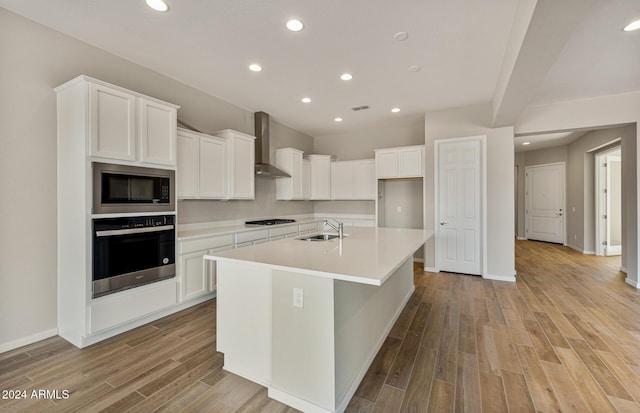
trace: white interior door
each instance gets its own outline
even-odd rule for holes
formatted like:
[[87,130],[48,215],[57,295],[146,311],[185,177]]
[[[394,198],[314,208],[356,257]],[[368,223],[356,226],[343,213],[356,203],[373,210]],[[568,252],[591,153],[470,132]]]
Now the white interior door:
[[596,222],[597,226],[596,237],[596,254],[609,256],[621,254],[621,241],[622,237],[621,232],[622,228],[621,221],[622,212],[621,209],[621,162],[620,149],[615,150],[596,155],[596,169],[597,173],[596,178]]
[[564,234],[565,172],[564,162],[546,165],[530,166],[525,168],[525,203],[526,235],[527,239],[564,244]]
[[436,257],[436,266],[443,271],[470,274],[481,274],[482,220],[481,213],[482,197],[481,152],[481,140],[477,139],[437,141],[437,188]]

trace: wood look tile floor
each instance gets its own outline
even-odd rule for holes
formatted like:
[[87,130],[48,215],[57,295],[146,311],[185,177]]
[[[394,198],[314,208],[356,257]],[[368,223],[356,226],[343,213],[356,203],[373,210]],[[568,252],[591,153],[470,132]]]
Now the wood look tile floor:
[[[347,412],[640,412],[640,292],[624,283],[624,274],[619,272],[620,258],[585,256],[563,246],[521,240],[516,243],[517,283],[496,282],[466,275],[424,273],[416,266],[416,290],[392,330],[347,408]],[[215,299],[82,350],[56,337],[0,355],[0,390],[69,390],[68,399],[30,398],[23,400],[0,400],[0,410],[22,412],[291,412],[296,411],[268,398],[264,388],[222,370],[223,356],[215,351]]]

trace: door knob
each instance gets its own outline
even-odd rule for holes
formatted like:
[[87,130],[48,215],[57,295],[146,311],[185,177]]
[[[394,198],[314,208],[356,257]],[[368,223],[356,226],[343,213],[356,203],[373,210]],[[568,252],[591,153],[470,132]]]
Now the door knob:
[[447,224],[446,222],[442,221],[440,223],[441,226]]

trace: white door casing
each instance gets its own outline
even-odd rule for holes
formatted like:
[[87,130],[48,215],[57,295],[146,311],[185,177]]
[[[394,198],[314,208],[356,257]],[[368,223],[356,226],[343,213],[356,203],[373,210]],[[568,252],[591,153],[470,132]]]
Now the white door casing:
[[435,237],[436,249],[436,266],[438,270],[450,272],[481,275],[483,271],[483,245],[484,217],[482,208],[485,189],[483,174],[483,155],[484,137],[470,137],[472,138],[451,139],[436,141],[436,171],[436,209]]
[[596,255],[604,256],[621,255],[621,167],[620,146],[615,149],[596,154],[595,158],[596,182],[596,226],[595,251]]
[[527,239],[565,244],[565,163],[554,163],[534,166],[526,166],[525,171],[525,233]]

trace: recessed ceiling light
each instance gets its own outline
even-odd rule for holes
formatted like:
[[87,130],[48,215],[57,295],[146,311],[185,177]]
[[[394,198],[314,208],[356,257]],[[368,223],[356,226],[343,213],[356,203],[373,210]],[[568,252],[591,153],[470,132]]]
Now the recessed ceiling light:
[[161,0],[146,0],[146,4],[151,8],[157,11],[161,12],[165,12],[169,9],[168,5],[165,1]]
[[342,122],[343,120],[342,118],[338,117],[334,118],[334,121],[337,122]]
[[295,19],[291,19],[286,23],[286,27],[291,31],[296,32],[298,32],[304,29],[304,24],[299,20]]
[[637,20],[627,25],[623,28],[623,31],[629,32],[630,31],[634,31],[640,29],[640,20]]
[[523,142],[522,144],[523,146],[530,145],[530,142]]
[[348,73],[345,73],[340,76],[341,79],[347,81],[352,79],[352,75]]
[[413,65],[409,67],[409,71],[413,72],[417,72],[421,70],[421,67],[417,65]]
[[391,109],[391,112],[394,113],[400,112],[400,109],[396,107],[396,108]]
[[300,100],[304,103],[310,103],[311,101],[311,99],[307,97],[305,97]]
[[408,33],[404,32],[399,32],[394,35],[394,39],[397,41],[403,41],[407,40],[408,36]]
[[256,64],[252,64],[248,66],[251,71],[258,72],[262,71],[263,69],[260,65]]

